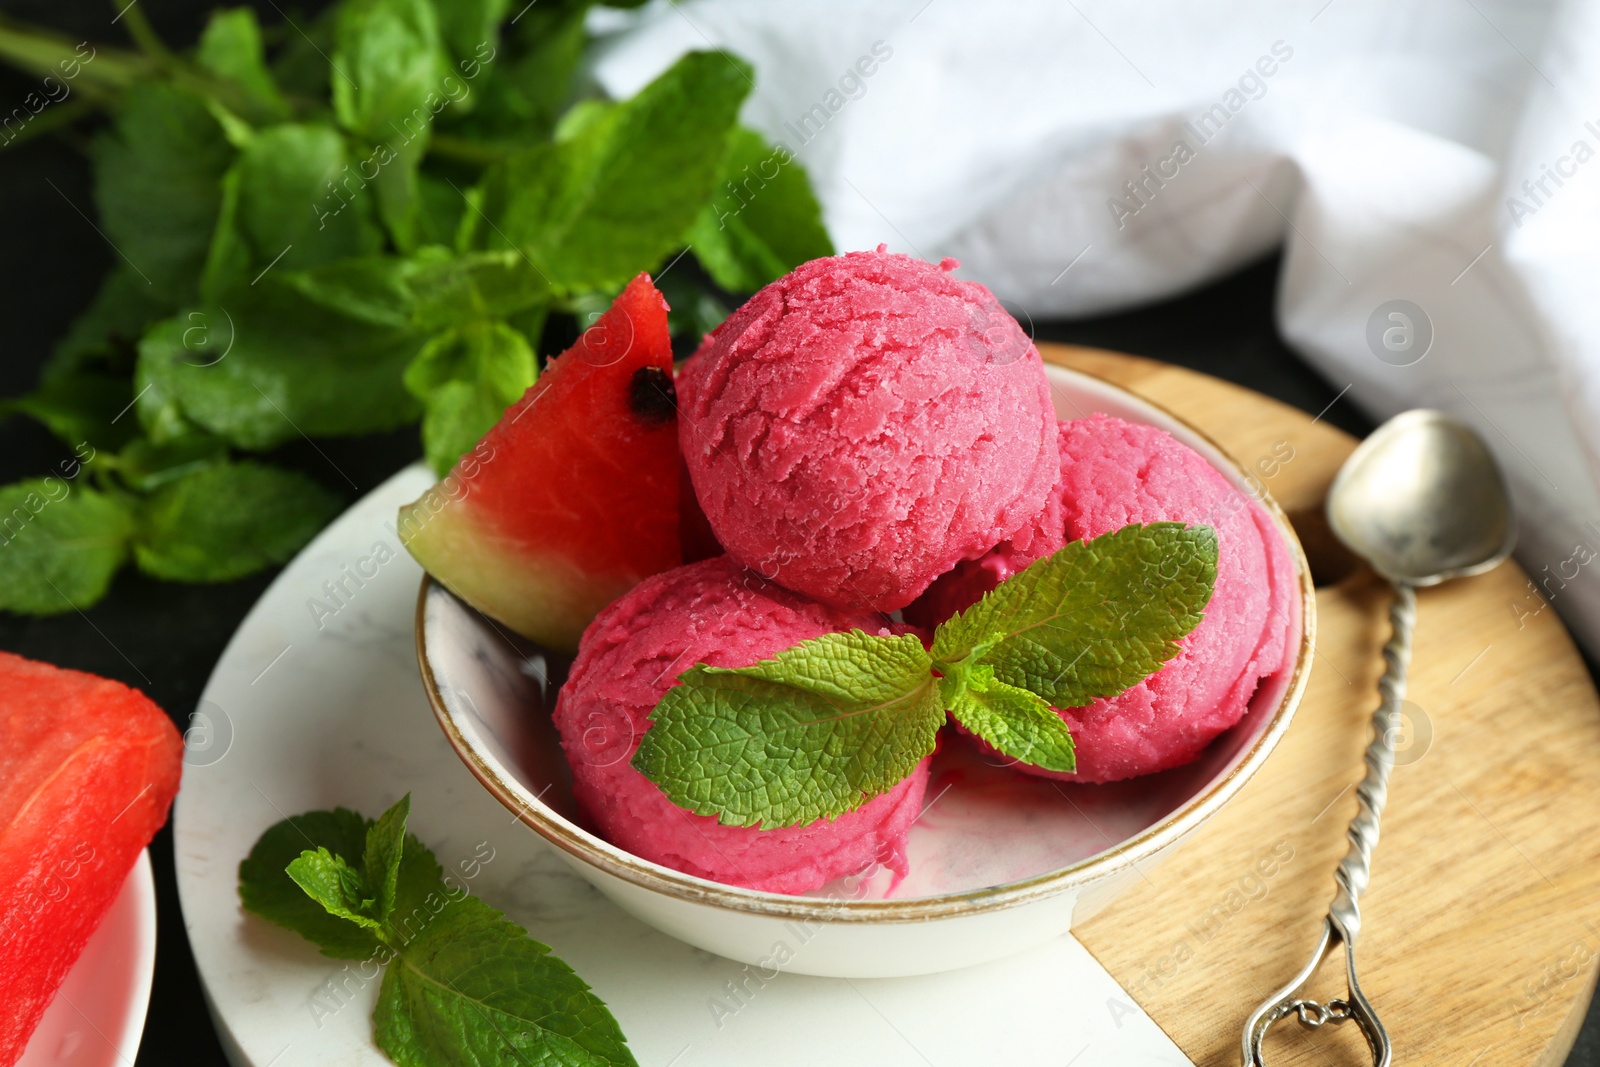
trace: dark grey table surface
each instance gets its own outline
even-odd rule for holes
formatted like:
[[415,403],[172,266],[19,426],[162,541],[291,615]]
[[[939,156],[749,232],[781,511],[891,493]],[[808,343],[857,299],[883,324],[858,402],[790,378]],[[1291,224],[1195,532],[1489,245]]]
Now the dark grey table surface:
[[[275,570],[221,586],[162,584],[130,572],[119,577],[105,600],[86,613],[35,619],[0,614],[0,649],[114,678],[143,689],[183,726],[230,635],[275,575]],[[81,152],[60,139],[46,138],[0,152],[0,197],[7,236],[0,246],[0,318],[7,332],[0,364],[0,397],[28,391],[52,345],[95,292],[115,255],[77,209],[92,213],[89,165]],[[1372,424],[1348,399],[1335,400],[1345,383],[1326,381],[1289,351],[1275,330],[1272,314],[1279,263],[1275,256],[1197,291],[1122,314],[1077,321],[1031,323],[1036,338],[1100,346],[1165,360],[1236,382],[1314,413],[1359,436]],[[219,1067],[226,1063],[207,1014],[177,897],[169,826],[151,843],[158,893],[159,929],[154,989],[137,1067]],[[328,460],[303,443],[278,450],[273,459],[321,478],[329,459],[357,485],[351,502],[421,454],[413,430],[370,437],[320,442]],[[113,9],[97,2],[6,1],[0,13],[99,41],[119,41]],[[0,484],[39,474],[66,455],[64,447],[29,421],[0,422]],[[169,0],[146,11],[164,40],[179,44],[194,41],[212,4],[203,0]],[[1600,1067],[1600,1014],[1591,1008],[1568,1067]],[[0,102],[24,98],[31,84],[8,70],[0,69]],[[256,5],[264,23],[281,18],[269,0]],[[1407,1062],[1429,1062],[1413,1050]]]

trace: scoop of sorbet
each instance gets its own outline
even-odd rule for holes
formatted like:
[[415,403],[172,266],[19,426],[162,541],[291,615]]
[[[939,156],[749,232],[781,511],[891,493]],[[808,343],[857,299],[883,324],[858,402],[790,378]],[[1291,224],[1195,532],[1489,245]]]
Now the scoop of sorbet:
[[937,266],[881,249],[810,261],[761,290],[705,340],[678,378],[680,443],[697,498],[717,538],[731,556],[781,584],[835,607],[888,611],[904,607],[954,563],[981,555],[1037,517],[1056,478],[1053,408],[1039,353],[1017,323],[984,286],[950,277],[954,260]]
[[1219,557],[1216,584],[1200,625],[1181,641],[1179,653],[1154,674],[1122,694],[1058,712],[1072,732],[1077,750],[1077,772],[1068,776],[1020,763],[1017,769],[1048,777],[1095,782],[1111,781],[1168,769],[1194,759],[1215,736],[1241,719],[1260,679],[1279,668],[1285,651],[1293,577],[1289,552],[1266,511],[1239,491],[1198,454],[1158,428],[1097,414],[1059,425],[1060,482],[1042,516],[1016,538],[979,560],[964,563],[943,577],[905,613],[909,620],[929,627],[974,602],[996,584],[1073,540],[1090,539],[1132,523],[1172,521],[1213,526],[1218,536]]
[[905,781],[851,813],[805,826],[765,830],[722,825],[712,816],[698,816],[676,806],[629,762],[651,724],[647,717],[682,672],[697,662],[720,667],[746,666],[822,634],[858,628],[870,633],[892,632],[881,615],[837,611],[770,583],[724,555],[651,576],[604,610],[585,631],[569,677],[560,690],[553,717],[574,776],[574,795],[608,840],[638,856],[698,877],[759,890],[797,894],[880,863],[902,876],[906,873],[905,838],[920,809],[929,774],[927,759]]

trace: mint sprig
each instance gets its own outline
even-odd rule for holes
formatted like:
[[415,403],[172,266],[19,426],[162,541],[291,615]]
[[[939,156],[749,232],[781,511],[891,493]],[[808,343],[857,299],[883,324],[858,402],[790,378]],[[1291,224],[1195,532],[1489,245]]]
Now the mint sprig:
[[477,898],[445,883],[441,866],[427,848],[406,831],[410,794],[374,821],[346,809],[307,813],[278,823],[265,832],[240,867],[240,895],[245,908],[317,943],[325,955],[386,965],[373,1018],[375,1044],[402,1067],[428,1067],[443,1063],[532,1063],[595,1067],[635,1067],[636,1063],[613,1016],[586,984],[548,948]]
[[729,825],[780,827],[837,817],[894,788],[931,752],[947,713],[1006,756],[1053,771],[1075,770],[1074,741],[1054,707],[1077,707],[1134,687],[1179,651],[1178,641],[1199,624],[1216,582],[1217,542],[1213,528],[1165,522],[1129,525],[1087,542],[1074,542],[996,587],[979,602],[939,626],[927,651],[913,635],[875,636],[859,631],[817,637],[748,667],[726,669],[697,664],[684,672],[651,713],[652,725],[631,762],[677,805]]
[[[262,25],[247,5],[215,11],[193,50],[162,43],[135,6],[122,17],[140,52],[6,23],[0,30],[0,60],[74,93],[5,137],[9,145],[105,109],[91,142],[97,227],[116,250],[116,268],[58,346],[31,394],[0,398],[0,420],[21,415],[40,422],[80,458],[97,453],[93,490],[79,490],[0,564],[0,611],[42,614],[91,606],[128,563],[161,580],[220,581],[255,572],[297,551],[331,516],[329,494],[299,476],[306,500],[285,510],[255,509],[196,537],[177,524],[218,484],[239,484],[259,500],[291,482],[262,474],[274,458],[214,467],[306,438],[366,435],[419,424],[425,459],[442,476],[536,379],[540,357],[559,350],[641,270],[665,276],[674,335],[700,338],[726,317],[725,296],[758,288],[802,262],[834,251],[800,162],[737,120],[754,80],[749,65],[721,49],[687,53],[628,99],[599,100],[587,65],[589,0],[511,6],[501,0],[335,0],[305,26]],[[36,514],[37,480],[5,487],[9,515]],[[665,269],[690,251],[706,272]]]

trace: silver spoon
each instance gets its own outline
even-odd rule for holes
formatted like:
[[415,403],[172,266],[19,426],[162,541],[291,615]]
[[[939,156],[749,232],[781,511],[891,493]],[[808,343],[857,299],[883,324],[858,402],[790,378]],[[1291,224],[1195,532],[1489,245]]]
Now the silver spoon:
[[[1357,790],[1359,810],[1348,831],[1350,846],[1335,875],[1337,888],[1317,947],[1306,966],[1252,1014],[1242,1034],[1242,1060],[1245,1067],[1264,1067],[1263,1041],[1271,1025],[1293,1014],[1309,1029],[1353,1019],[1365,1037],[1377,1067],[1391,1067],[1392,1051],[1389,1036],[1358,984],[1353,950],[1361,927],[1357,898],[1367,885],[1394,756],[1416,612],[1416,588],[1487,571],[1508,558],[1515,541],[1515,521],[1505,480],[1483,440],[1466,424],[1441,412],[1417,409],[1402,413],[1381,426],[1346,459],[1329,492],[1325,510],[1337,539],[1392,583],[1395,598],[1390,613],[1392,634],[1383,651],[1388,666],[1379,683],[1381,702],[1372,719],[1374,736],[1365,753],[1366,775]],[[1325,1004],[1297,996],[1325,958],[1340,942],[1344,948],[1348,995]]]

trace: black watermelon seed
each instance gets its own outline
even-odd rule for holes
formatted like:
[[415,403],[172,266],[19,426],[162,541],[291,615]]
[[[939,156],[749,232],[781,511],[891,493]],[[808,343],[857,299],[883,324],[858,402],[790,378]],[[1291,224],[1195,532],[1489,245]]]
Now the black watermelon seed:
[[631,378],[629,399],[631,411],[644,422],[658,424],[672,420],[676,416],[677,404],[674,384],[669,373],[654,365],[638,368]]

